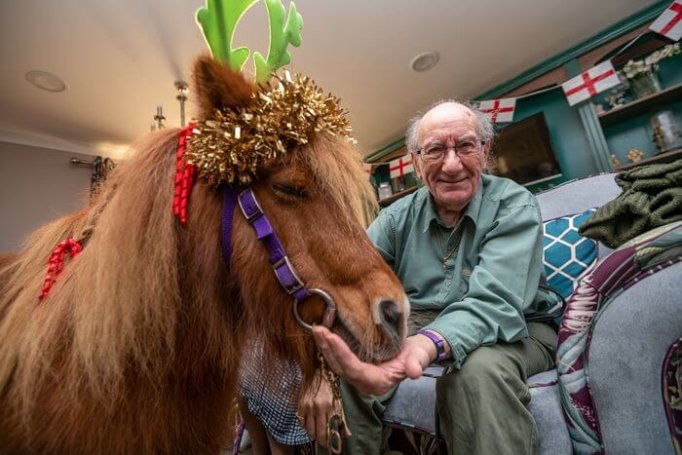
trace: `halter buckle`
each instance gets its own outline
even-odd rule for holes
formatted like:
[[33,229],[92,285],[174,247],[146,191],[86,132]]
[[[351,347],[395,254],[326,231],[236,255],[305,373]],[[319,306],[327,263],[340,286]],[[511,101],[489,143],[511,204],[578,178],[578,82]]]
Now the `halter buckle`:
[[[295,269],[289,260],[288,256],[283,256],[282,258],[275,262],[272,266],[275,272],[275,274],[283,288],[290,296],[305,286],[301,280],[296,273]],[[285,273],[287,272],[292,276],[288,277],[294,281],[292,282],[284,282],[281,277],[280,273],[277,271],[284,266],[285,268]]]

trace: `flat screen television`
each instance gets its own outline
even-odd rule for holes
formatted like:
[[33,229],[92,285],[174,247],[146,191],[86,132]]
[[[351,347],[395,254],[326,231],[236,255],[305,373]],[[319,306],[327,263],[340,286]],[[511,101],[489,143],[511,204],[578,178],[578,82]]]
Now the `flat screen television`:
[[546,181],[561,175],[561,170],[555,156],[545,118],[543,113],[538,113],[503,128],[498,134],[493,148],[494,164],[491,170],[493,174],[510,178],[520,184],[526,185]]

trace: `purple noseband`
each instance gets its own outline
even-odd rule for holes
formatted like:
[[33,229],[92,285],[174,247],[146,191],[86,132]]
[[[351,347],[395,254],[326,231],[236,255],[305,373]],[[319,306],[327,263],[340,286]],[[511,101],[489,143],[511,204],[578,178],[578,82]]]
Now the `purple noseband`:
[[248,187],[238,193],[236,188],[225,186],[223,192],[224,197],[223,201],[222,224],[221,230],[223,253],[226,263],[229,267],[231,256],[231,242],[232,222],[236,205],[238,204],[244,217],[254,229],[258,239],[262,242],[269,254],[269,260],[277,279],[281,286],[294,300],[293,310],[296,320],[300,326],[306,330],[311,331],[313,327],[301,319],[298,310],[298,304],[313,295],[318,295],[325,303],[326,309],[321,323],[330,329],[334,321],[336,312],[336,306],[332,297],[322,289],[312,288],[307,288],[298,276],[286,253],[285,249],[270,222],[260,206],[252,190]]

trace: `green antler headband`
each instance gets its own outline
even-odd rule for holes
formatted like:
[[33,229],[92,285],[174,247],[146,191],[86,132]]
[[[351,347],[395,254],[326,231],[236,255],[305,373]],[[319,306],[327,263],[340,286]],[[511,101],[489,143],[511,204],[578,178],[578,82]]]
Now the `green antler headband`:
[[[287,49],[288,43],[298,47],[301,43],[302,16],[296,11],[295,3],[291,2],[287,16],[281,0],[264,0],[268,9],[270,36],[268,56],[264,59],[260,53],[254,53],[257,88],[247,106],[217,110],[212,117],[196,124],[188,143],[186,157],[188,163],[197,167],[202,178],[210,184],[249,184],[261,165],[287,153],[295,147],[307,144],[311,135],[318,132],[345,137],[353,142],[346,112],[340,107],[338,99],[322,91],[310,78],[301,75],[277,74],[277,69],[289,63],[291,58]],[[232,41],[236,26],[246,12],[258,0],[207,0],[206,6],[199,9],[196,16],[214,58],[239,73],[249,56],[250,50],[244,47],[232,49]]]
[[[243,16],[258,0],[207,0],[206,6],[199,8],[196,15],[197,21],[214,58],[220,62],[228,65],[237,72],[241,71],[250,54],[250,50],[246,47],[232,48],[232,42],[237,25]],[[256,71],[256,83],[266,82],[276,70],[290,63],[291,57],[287,49],[289,43],[298,48],[302,41],[301,32],[303,25],[302,16],[298,13],[294,2],[290,2],[288,16],[281,0],[264,0],[268,11],[270,38],[268,54],[266,59],[258,52],[254,52],[254,63]]]

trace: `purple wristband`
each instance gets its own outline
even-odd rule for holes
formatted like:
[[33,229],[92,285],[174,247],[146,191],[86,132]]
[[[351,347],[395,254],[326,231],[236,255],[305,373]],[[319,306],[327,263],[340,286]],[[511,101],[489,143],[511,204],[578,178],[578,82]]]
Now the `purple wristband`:
[[437,356],[436,361],[440,362],[446,359],[446,356],[444,340],[434,334],[434,333],[427,330],[419,330],[415,333],[423,335],[429,338],[433,342],[436,347],[437,351]]

